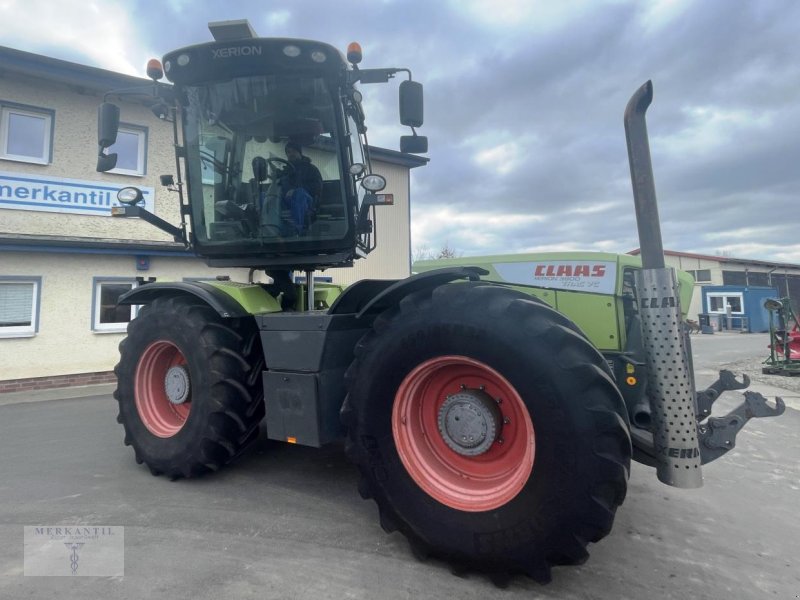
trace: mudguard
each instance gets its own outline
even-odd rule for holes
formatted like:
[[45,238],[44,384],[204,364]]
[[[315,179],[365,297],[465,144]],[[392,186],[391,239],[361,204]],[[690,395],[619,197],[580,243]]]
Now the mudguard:
[[132,305],[149,304],[157,298],[168,296],[183,295],[193,296],[206,303],[223,318],[239,318],[256,314],[281,312],[280,304],[262,288],[255,284],[247,284],[225,281],[204,282],[200,281],[191,282],[154,282],[137,287],[121,296],[119,301],[120,305]]

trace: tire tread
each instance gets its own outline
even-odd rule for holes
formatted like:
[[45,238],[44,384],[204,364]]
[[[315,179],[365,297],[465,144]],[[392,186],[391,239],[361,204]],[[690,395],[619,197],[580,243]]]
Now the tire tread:
[[[626,420],[627,414],[607,363],[576,326],[563,315],[540,300],[502,286],[473,282],[442,285],[434,289],[410,294],[376,318],[373,329],[364,335],[355,348],[355,359],[344,376],[348,394],[341,411],[342,421],[347,428],[346,453],[363,474],[358,488],[363,499],[371,498],[378,504],[381,526],[387,531],[399,530],[408,538],[414,553],[423,547],[426,555],[436,556],[449,562],[452,569],[461,573],[472,571],[485,572],[496,585],[503,588],[512,574],[523,573],[542,584],[551,581],[551,566],[583,564],[588,557],[587,544],[597,542],[610,532],[616,510],[625,498],[631,455],[631,442]],[[370,377],[364,366],[383,339],[408,322],[437,307],[445,307],[453,313],[479,306],[483,319],[511,319],[530,336],[529,343],[558,349],[558,361],[565,366],[562,376],[582,381],[595,398],[603,399],[583,408],[596,424],[594,433],[596,464],[595,485],[584,500],[583,520],[554,533],[543,550],[537,548],[525,557],[511,556],[488,561],[433,547],[408,524],[404,522],[382,492],[370,466],[370,451],[361,439],[362,413],[369,398],[360,398],[355,390],[360,378]]]
[[[129,323],[127,336],[119,345],[121,359],[114,369],[119,384],[113,394],[120,407],[117,419],[125,430],[124,444],[133,446],[137,462],[146,464],[153,475],[165,475],[172,480],[199,476],[217,470],[242,453],[258,436],[258,430],[265,412],[261,377],[264,361],[259,335],[254,323],[243,320],[224,320],[209,306],[196,299],[182,296],[157,299],[141,308],[138,317]],[[208,395],[202,397],[209,405],[206,425],[202,428],[199,439],[191,440],[183,451],[166,461],[148,454],[142,440],[137,439],[134,428],[126,421],[123,403],[134,403],[132,383],[123,379],[134,373],[138,357],[131,355],[132,339],[142,339],[175,320],[192,332],[197,341],[197,348],[207,364],[210,382]],[[133,362],[134,367],[122,368],[128,362]]]

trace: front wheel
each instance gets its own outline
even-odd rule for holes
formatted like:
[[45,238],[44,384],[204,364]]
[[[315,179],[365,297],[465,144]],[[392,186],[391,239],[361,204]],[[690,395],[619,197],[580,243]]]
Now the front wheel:
[[500,577],[520,571],[547,582],[552,565],[581,563],[588,556],[585,546],[604,537],[611,529],[615,511],[625,497],[631,450],[625,406],[602,356],[567,318],[529,296],[509,289],[478,283],[457,283],[409,296],[377,319],[374,328],[356,347],[356,360],[347,375],[349,393],[341,414],[348,428],[348,453],[363,474],[362,493],[378,502],[383,528],[404,532],[416,554],[434,554],[462,567],[488,572]]
[[264,412],[262,384],[263,355],[255,323],[244,320],[223,320],[212,308],[190,297],[158,298],[144,308],[128,326],[128,336],[120,345],[120,363],[114,368],[119,382],[114,395],[119,405],[118,421],[125,428],[125,444],[133,446],[137,462],[146,464],[154,475],[164,474],[172,478],[197,476],[217,469],[231,460],[256,438]]

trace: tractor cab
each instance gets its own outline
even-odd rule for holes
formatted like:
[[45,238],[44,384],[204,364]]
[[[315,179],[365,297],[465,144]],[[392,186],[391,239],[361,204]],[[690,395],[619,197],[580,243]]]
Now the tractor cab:
[[[182,107],[186,171],[194,247],[199,254],[212,258],[269,254],[304,255],[311,253],[332,256],[351,253],[356,244],[356,214],[367,190],[361,185],[369,167],[359,129],[364,129],[359,106],[340,86],[346,66],[337,53],[329,52],[334,68],[311,67],[300,74],[296,69],[278,73],[261,63],[260,73],[181,84],[180,95]],[[278,63],[289,60],[278,44],[270,43],[266,48]],[[176,57],[168,56],[164,64],[177,64],[180,51]]]
[[[375,206],[392,203],[390,195],[380,194],[387,181],[371,170],[360,91],[355,84],[385,82],[403,69],[359,69],[360,49],[351,45],[347,59],[331,45],[307,40],[256,38],[250,29],[235,28],[228,22],[210,26],[216,41],[174,50],[163,57],[163,73],[157,60],[147,69],[154,82],[164,74],[173,85],[155,84],[154,112],[174,124],[177,158],[182,160],[186,199],[178,160],[178,186],[172,177],[161,178],[181,193],[182,215],[188,215],[191,228],[159,225],[158,218],[136,205],[137,193],[119,196],[127,204],[117,216],[141,216],[186,242],[212,266],[312,269],[347,265],[374,249]],[[116,136],[119,108],[106,102],[100,108],[98,171],[113,169],[113,157],[103,153]],[[422,87],[413,81],[401,83],[401,121],[414,127],[422,124]],[[406,151],[427,151],[427,141],[415,135],[401,139]]]

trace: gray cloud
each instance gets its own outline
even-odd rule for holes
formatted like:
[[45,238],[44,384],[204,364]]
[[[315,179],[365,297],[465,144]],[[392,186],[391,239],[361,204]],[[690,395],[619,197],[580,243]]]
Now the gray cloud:
[[[150,0],[134,3],[129,19],[141,46],[164,51],[209,39],[207,21],[247,17],[261,35],[322,39],[344,50],[348,41],[359,40],[365,51],[364,66],[408,66],[426,87],[426,123],[420,132],[430,136],[430,165],[414,171],[412,195],[415,243],[437,248],[447,241],[465,254],[496,253],[551,246],[625,251],[638,246],[621,115],[629,95],[648,78],[655,82],[655,101],[648,115],[665,244],[670,249],[708,253],[731,248],[751,252],[749,258],[800,260],[800,246],[792,235],[798,209],[800,139],[800,56],[795,25],[800,21],[800,4],[789,0],[731,2],[710,0],[681,3],[595,2],[570,4],[573,13],[552,23],[536,9],[525,19],[496,26],[455,2],[429,2],[423,0],[331,3],[326,0],[239,2],[235,14],[229,5],[173,0],[174,15],[160,2]],[[403,129],[397,125],[397,89],[393,86],[364,86],[372,144],[395,148]],[[457,214],[538,215],[540,219],[510,223],[445,219],[447,207]],[[69,48],[50,49],[47,53],[82,62]],[[129,57],[131,64],[145,63],[147,56]]]

